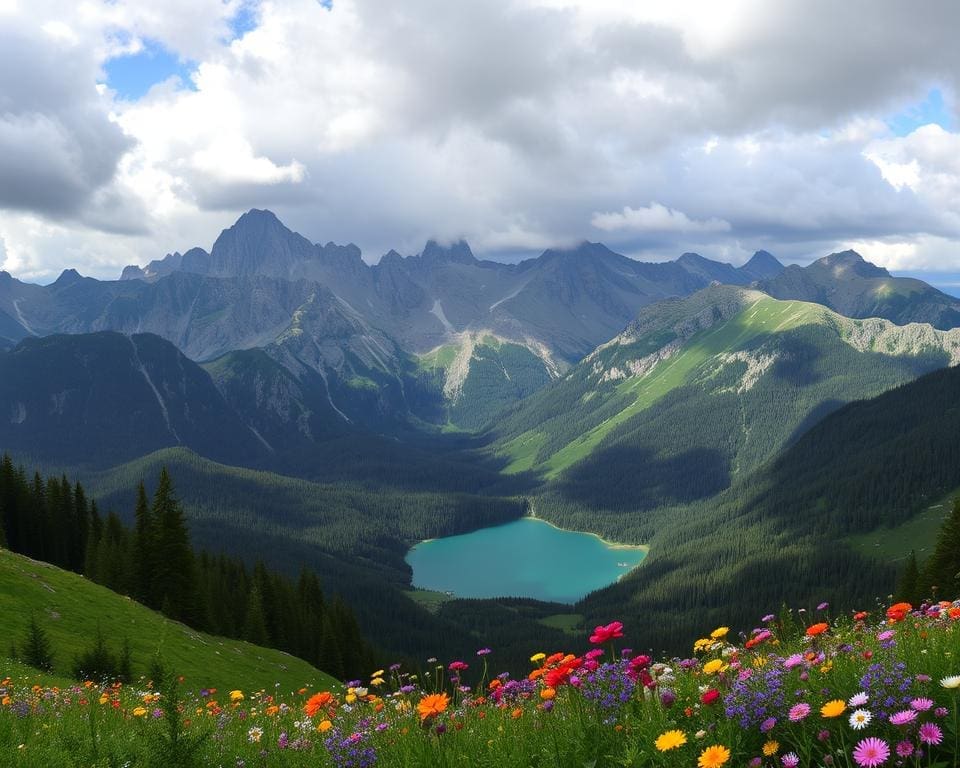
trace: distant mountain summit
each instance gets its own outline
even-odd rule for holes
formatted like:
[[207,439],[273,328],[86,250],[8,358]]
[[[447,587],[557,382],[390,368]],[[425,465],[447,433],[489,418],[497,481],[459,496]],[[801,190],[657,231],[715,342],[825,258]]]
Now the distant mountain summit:
[[465,334],[492,332],[499,338],[538,348],[548,365],[562,369],[620,331],[641,307],[664,298],[687,295],[714,282],[746,285],[784,269],[774,257],[764,252],[740,268],[689,253],[670,263],[643,263],[615,253],[601,243],[584,242],[570,249],[548,249],[540,256],[515,265],[477,259],[466,241],[444,242],[429,240],[420,253],[406,257],[391,249],[376,265],[365,264],[356,245],[315,244],[286,227],[271,211],[252,209],[221,233],[208,253],[200,248],[173,253],[144,267],[127,266],[120,279],[154,282],[179,272],[218,278],[268,277],[285,280],[305,280],[321,284],[372,325],[396,339],[403,347],[420,355]]
[[868,262],[856,251],[848,250],[827,255],[805,267],[792,265],[773,276],[760,281],[757,287],[775,298],[800,300],[820,303],[846,316],[856,318],[881,317],[901,325],[913,322],[926,322],[941,330],[960,326],[960,301],[917,279],[891,276],[887,270]]

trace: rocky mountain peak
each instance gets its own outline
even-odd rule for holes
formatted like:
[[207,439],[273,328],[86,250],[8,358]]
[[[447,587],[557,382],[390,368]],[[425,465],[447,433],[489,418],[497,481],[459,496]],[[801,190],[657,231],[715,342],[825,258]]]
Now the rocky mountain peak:
[[753,255],[743,266],[742,269],[750,273],[759,279],[771,277],[781,272],[785,268],[782,263],[766,250],[758,250]]
[[890,277],[889,272],[885,269],[868,262],[857,252],[853,250],[848,250],[840,252],[833,253],[816,261],[812,266],[818,266],[834,270],[842,270],[863,277]]
[[463,240],[447,245],[442,245],[434,240],[429,240],[420,255],[423,263],[446,263],[475,264],[477,261],[468,244]]

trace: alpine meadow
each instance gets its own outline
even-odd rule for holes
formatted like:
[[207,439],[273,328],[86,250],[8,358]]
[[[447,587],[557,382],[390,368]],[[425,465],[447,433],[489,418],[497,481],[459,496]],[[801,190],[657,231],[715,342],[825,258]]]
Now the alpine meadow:
[[960,62],[955,53],[960,7],[951,2],[749,0],[637,3],[624,0],[168,0],[0,0],[0,766],[98,768],[960,768]]

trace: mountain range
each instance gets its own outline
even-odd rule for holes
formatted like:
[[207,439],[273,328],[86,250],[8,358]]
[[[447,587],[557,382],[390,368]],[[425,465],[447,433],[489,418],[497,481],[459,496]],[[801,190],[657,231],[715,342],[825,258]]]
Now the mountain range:
[[[174,463],[200,544],[245,555],[267,541],[275,567],[308,563],[339,591],[355,594],[368,633],[390,626],[388,647],[418,653],[437,632],[462,638],[477,607],[452,602],[432,613],[408,599],[409,572],[402,555],[415,541],[509,520],[529,509],[563,527],[592,531],[614,540],[652,543],[649,560],[637,575],[586,599],[575,615],[600,622],[614,597],[639,615],[658,615],[651,601],[687,606],[692,593],[711,606],[729,598],[738,571],[730,552],[774,583],[770,562],[795,570],[824,534],[793,519],[806,513],[770,491],[822,454],[842,458],[856,443],[840,414],[960,361],[960,302],[919,280],[894,277],[850,251],[831,254],[805,267],[786,267],[762,250],[740,268],[690,253],[665,263],[641,263],[591,242],[514,264],[478,260],[465,242],[429,243],[415,256],[391,252],[369,265],[355,245],[315,244],[286,228],[272,213],[253,209],[220,235],[209,251],[194,248],[124,270],[120,281],[98,281],[67,270],[50,286],[31,285],[0,272],[0,448],[32,461],[95,477],[92,486],[107,502],[128,493],[141,467]],[[847,505],[835,530],[849,536],[908,519],[915,508],[874,516]],[[804,497],[823,521],[834,498],[850,499],[842,473],[823,471],[832,480]],[[521,612],[554,642],[541,620],[557,607],[486,605],[492,624]],[[730,524],[708,549],[725,570],[706,576],[694,545],[723,519]],[[837,450],[809,454],[810,436],[835,435]],[[922,492],[947,491],[952,474],[941,471]],[[877,586],[890,574],[851,556]],[[412,615],[423,630],[415,645],[402,630]],[[374,604],[383,592],[396,606],[388,617]],[[718,586],[708,597],[697,590],[716,576]],[[782,548],[774,553],[761,533]]]

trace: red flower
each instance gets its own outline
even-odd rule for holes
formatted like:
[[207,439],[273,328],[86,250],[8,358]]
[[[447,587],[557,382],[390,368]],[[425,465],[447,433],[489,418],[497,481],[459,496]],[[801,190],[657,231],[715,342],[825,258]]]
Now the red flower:
[[892,622],[898,622],[903,620],[910,611],[912,611],[912,604],[905,602],[899,602],[889,607],[886,612],[887,618]]
[[825,632],[829,629],[829,625],[824,622],[819,622],[821,623],[814,624],[807,628],[806,635],[812,637],[819,635]]
[[623,637],[623,624],[617,620],[607,625],[603,626],[597,626],[594,631],[594,634],[589,637],[590,642],[597,645],[606,643],[616,638]]
[[855,621],[861,621],[865,620],[868,616],[868,612],[863,611],[855,613],[853,617]]
[[708,706],[714,702],[720,697],[720,692],[716,689],[709,689],[703,693],[701,697],[701,703]]

